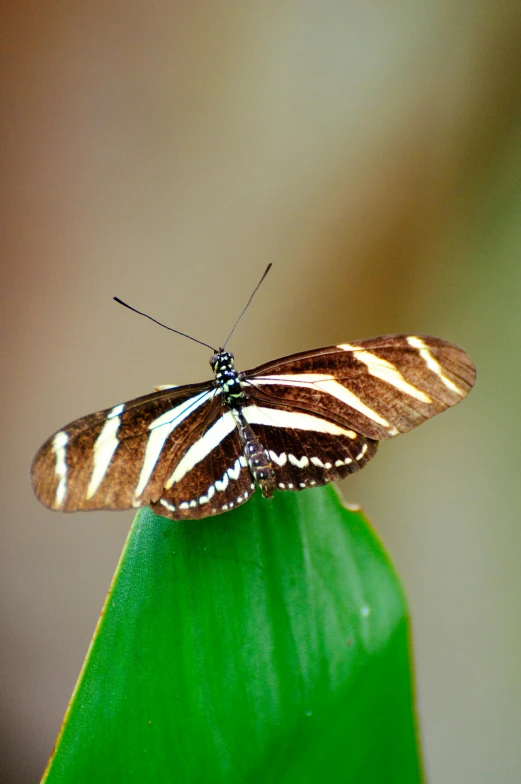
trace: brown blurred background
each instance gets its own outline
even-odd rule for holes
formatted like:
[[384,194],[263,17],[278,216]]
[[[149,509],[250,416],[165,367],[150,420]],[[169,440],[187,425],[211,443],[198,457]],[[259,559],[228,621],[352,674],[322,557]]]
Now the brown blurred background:
[[503,0],[373,2],[165,2],[12,2],[3,3],[2,84],[1,434],[0,665],[0,780],[14,784],[38,780],[53,744],[132,517],[132,513],[63,516],[46,511],[33,497],[28,478],[29,461],[45,437],[75,417],[148,392],[158,383],[186,383],[210,377],[206,350],[148,323],[111,302],[115,294],[173,326],[213,344],[222,341],[268,261],[275,266],[232,341],[239,369],[291,352],[392,331],[431,333],[460,343],[474,356],[479,372],[477,388],[463,405],[402,439],[384,445],[376,461],[342,488],[349,501],[361,501],[400,570],[412,611],[420,725],[430,783],[512,784],[521,780],[520,569],[519,392],[521,380],[521,5]]

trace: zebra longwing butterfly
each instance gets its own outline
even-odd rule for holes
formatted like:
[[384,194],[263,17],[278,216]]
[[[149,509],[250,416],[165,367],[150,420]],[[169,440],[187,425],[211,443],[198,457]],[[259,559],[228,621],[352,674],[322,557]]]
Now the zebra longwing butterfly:
[[475,382],[475,369],[469,356],[454,344],[434,337],[395,334],[303,352],[269,362],[246,372],[236,372],[232,353],[220,348],[209,361],[215,376],[212,381],[178,387],[158,387],[153,393],[76,420],[53,435],[40,449],[32,464],[32,483],[37,498],[49,508],[66,512],[101,509],[118,510],[149,506],[159,515],[173,519],[196,519],[225,512],[247,501],[258,485],[264,497],[272,497],[274,490],[301,490],[339,480],[364,467],[377,452],[378,442],[406,432],[465,398]]

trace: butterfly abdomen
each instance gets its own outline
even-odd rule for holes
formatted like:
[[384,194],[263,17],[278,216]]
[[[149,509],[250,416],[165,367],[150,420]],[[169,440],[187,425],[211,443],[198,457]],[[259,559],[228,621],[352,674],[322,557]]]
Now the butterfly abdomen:
[[264,497],[272,497],[275,486],[275,473],[270,458],[250,426],[239,411],[236,415],[237,428],[243,451],[249,470],[256,485],[259,486]]

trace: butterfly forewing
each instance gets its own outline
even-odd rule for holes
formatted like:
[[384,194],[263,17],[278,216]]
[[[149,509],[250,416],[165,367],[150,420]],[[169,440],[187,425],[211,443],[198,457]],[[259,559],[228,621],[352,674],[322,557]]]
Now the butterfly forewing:
[[381,440],[406,432],[458,402],[467,395],[475,380],[475,369],[468,355],[460,348],[446,341],[426,336],[390,335],[297,354],[265,364],[245,373],[252,399],[258,404],[311,412],[344,425],[369,438]]
[[41,448],[34,459],[31,472],[34,491],[41,502],[50,508],[65,511],[97,509],[124,509],[145,505],[160,497],[163,487],[163,476],[170,462],[179,458],[190,442],[198,438],[201,430],[219,415],[221,407],[216,390],[207,383],[176,388],[151,394],[77,420],[52,436]]

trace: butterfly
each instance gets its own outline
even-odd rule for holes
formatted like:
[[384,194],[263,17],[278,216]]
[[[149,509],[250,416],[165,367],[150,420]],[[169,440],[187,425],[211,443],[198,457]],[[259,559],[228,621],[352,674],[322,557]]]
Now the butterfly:
[[364,467],[375,456],[379,442],[406,432],[462,400],[474,385],[476,372],[471,359],[460,347],[439,338],[419,335],[393,334],[288,355],[244,372],[236,371],[233,354],[223,348],[213,352],[210,362],[214,379],[193,385],[159,387],[152,393],[78,419],[55,433],[40,448],[31,467],[32,484],[37,498],[50,509],[68,512],[99,509],[120,510],[150,506],[156,514],[173,519],[197,519],[225,512],[246,502],[258,486],[264,497],[270,498],[276,490],[302,490],[342,479]]

